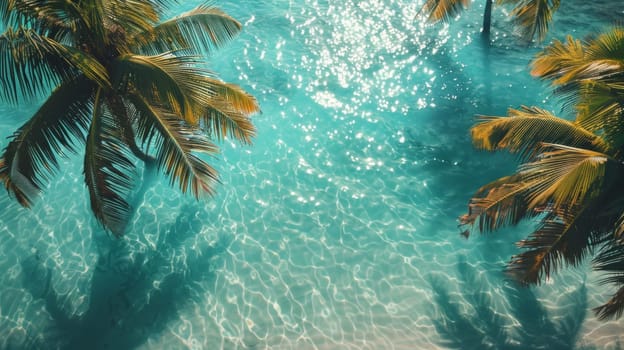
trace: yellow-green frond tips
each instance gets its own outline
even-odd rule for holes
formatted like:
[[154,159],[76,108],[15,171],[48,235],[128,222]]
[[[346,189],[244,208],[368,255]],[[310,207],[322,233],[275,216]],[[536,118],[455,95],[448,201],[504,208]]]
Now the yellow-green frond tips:
[[523,107],[519,109],[509,109],[508,117],[486,116],[479,116],[479,122],[470,130],[475,147],[487,150],[495,150],[506,149],[513,153],[519,153],[522,158],[529,159],[535,156],[539,151],[543,142],[564,144],[598,150],[603,152],[607,150],[607,144],[598,136],[574,123],[558,117],[543,109],[535,107]]
[[218,179],[217,171],[206,162],[220,151],[215,142],[227,136],[248,145],[256,133],[250,116],[260,110],[255,98],[236,85],[220,81],[216,74],[207,69],[202,55],[224,45],[242,29],[240,23],[222,11],[206,3],[170,20],[160,18],[178,1],[162,0],[53,1],[37,0],[8,0],[0,3],[0,17],[7,29],[0,36],[0,99],[15,102],[48,96],[40,108],[13,136],[0,158],[0,181],[22,205],[29,206],[36,195],[46,187],[58,165],[57,158],[67,150],[79,152],[77,145],[85,141],[83,170],[93,213],[105,229],[117,236],[122,235],[133,210],[127,200],[136,179],[134,168],[138,162],[157,162],[159,168],[183,193],[190,192],[197,197],[204,193],[212,194]]
[[158,166],[169,178],[172,185],[177,183],[183,194],[190,190],[195,197],[205,194],[212,195],[214,191],[214,184],[218,182],[218,175],[216,170],[194,153],[202,153],[210,156],[218,153],[218,149],[199,128],[189,124],[163,109],[158,107],[151,106],[148,101],[138,95],[129,95],[129,100],[133,105],[136,116],[139,120],[138,127],[138,136],[144,144],[151,145],[155,148]]
[[534,182],[528,197],[530,201],[527,207],[531,208],[551,203],[556,207],[573,206],[592,198],[599,193],[601,182],[605,174],[606,165],[609,159],[605,154],[584,149],[554,144],[544,144],[545,151],[541,153],[538,160],[521,166],[520,171],[526,180]]
[[[570,37],[564,42],[556,41],[539,54],[533,63],[532,74],[541,78],[551,80],[559,93],[566,97],[566,109],[577,112],[574,121],[559,118],[540,108],[523,106],[520,110],[510,109],[506,117],[482,116],[471,131],[475,147],[493,151],[503,149],[519,154],[524,162],[514,174],[502,178],[484,186],[474,194],[468,205],[469,212],[460,218],[460,224],[473,225],[478,222],[480,231],[490,231],[505,225],[514,225],[524,218],[538,218],[537,227],[528,237],[517,243],[522,252],[512,257],[507,269],[508,274],[518,281],[528,284],[540,283],[564,265],[577,266],[589,255],[594,255],[594,269],[605,272],[606,277],[600,282],[618,287],[617,292],[603,305],[594,310],[600,319],[619,317],[624,313],[624,226],[624,201],[621,190],[624,186],[624,61],[624,32],[620,28],[584,41],[576,40]],[[500,1],[508,3],[516,0]]]
[[64,45],[40,34],[31,29],[19,28],[15,31],[10,28],[0,36],[0,98],[13,103],[45,95],[60,81],[83,75],[98,85],[104,87],[110,87],[109,76],[106,68],[92,56],[73,47]]
[[542,41],[545,37],[548,31],[549,25],[552,20],[554,13],[558,8],[560,4],[560,0],[523,0],[521,1],[512,1],[516,3],[510,15],[514,17],[514,21],[517,26],[517,30],[522,38],[527,41],[529,41],[535,38],[539,41]]
[[219,9],[207,4],[204,4],[171,19],[160,23],[150,30],[139,33],[132,37],[133,46],[142,52],[150,53],[156,51],[162,52],[163,48],[183,50],[191,50],[197,53],[210,53],[215,49],[221,47],[239,33],[242,28],[240,23]]
[[250,117],[253,114],[260,112],[259,106],[255,98],[236,85],[224,83],[215,79],[206,78],[205,82],[209,89],[214,91],[214,96],[206,101],[206,106],[202,113],[202,126],[213,136],[217,139],[221,139],[228,136],[244,144],[251,144],[256,131]]
[[478,220],[478,227],[481,232],[486,232],[493,231],[504,226],[517,224],[522,219],[531,214],[527,210],[527,206],[524,196],[530,189],[533,183],[525,181],[519,176],[506,176],[483,187],[474,195],[469,204],[469,212],[460,218],[460,225],[474,225]]
[[561,85],[576,81],[588,80],[595,81],[610,77],[615,73],[622,72],[624,68],[624,28],[615,28],[609,32],[584,42],[568,36],[566,43],[556,40],[542,52],[538,54],[532,63],[531,75],[545,79],[552,80],[553,85]]
[[462,11],[470,5],[471,1],[469,0],[427,0],[423,6],[421,10],[427,17],[428,21],[432,22],[443,21],[449,21],[454,18],[458,16]]

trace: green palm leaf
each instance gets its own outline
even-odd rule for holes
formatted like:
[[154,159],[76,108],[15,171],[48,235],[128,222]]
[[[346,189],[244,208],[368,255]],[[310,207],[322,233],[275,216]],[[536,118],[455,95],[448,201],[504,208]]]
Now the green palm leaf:
[[153,27],[159,20],[158,7],[154,5],[152,1],[122,0],[108,0],[103,3],[103,10],[109,27],[116,26],[123,29],[124,36],[131,37],[139,33],[151,31]]
[[622,213],[617,220],[615,227],[614,234],[614,235],[617,239],[621,239],[624,234],[624,212],[622,212]]
[[622,75],[624,72],[624,62],[610,57],[593,57],[588,55],[586,46],[577,41],[569,38],[567,44],[556,41],[542,53],[538,55],[532,63],[532,69],[531,74],[537,77],[544,79],[552,80],[552,84],[557,88],[556,92],[565,96],[570,95],[575,99],[579,88],[584,85],[599,83],[603,81],[606,83],[614,80],[618,82],[617,75]]
[[594,309],[597,315],[600,319],[617,318],[621,317],[624,312],[624,247],[621,241],[616,241],[604,246],[595,257],[593,261],[594,268],[599,271],[603,271],[608,275],[600,280],[601,284],[613,284],[619,288],[606,303]]
[[16,131],[4,152],[0,167],[0,179],[4,181],[8,190],[13,193],[22,205],[29,206],[37,193],[44,188],[51,175],[58,166],[56,155],[63,153],[63,148],[75,152],[75,142],[83,140],[90,116],[89,112],[94,91],[93,83],[83,77],[75,80],[67,80],[52,92],[50,96],[29,121]]
[[21,28],[15,31],[9,29],[0,38],[0,98],[17,103],[21,98],[28,99],[47,93],[53,85],[54,86],[64,79],[69,79],[79,74],[83,74],[100,86],[105,87],[110,86],[106,69],[94,58],[76,49],[61,44],[44,36],[39,35],[32,30]]
[[200,130],[168,113],[163,109],[152,106],[144,99],[137,95],[133,94],[129,96],[129,100],[136,109],[138,124],[138,131],[137,135],[146,145],[155,144],[158,166],[170,177],[172,186],[176,182],[183,193],[190,189],[194,197],[199,197],[201,193],[213,194],[213,184],[218,181],[218,175],[216,171],[200,158],[193,154],[194,151],[211,155],[215,154],[218,150]]
[[624,60],[624,27],[616,27],[611,30],[601,34],[594,39],[588,41],[587,46],[587,54],[589,59],[594,60],[613,60],[619,63],[621,67]]
[[203,115],[203,123],[211,134],[215,136],[219,139],[228,135],[241,142],[246,144],[250,144],[252,138],[255,134],[255,127],[248,116],[259,111],[259,107],[255,98],[247,93],[236,85],[224,83],[216,79],[206,78],[206,84],[210,86],[210,90],[214,91],[214,96],[208,100],[206,111]]
[[560,0],[497,0],[499,4],[511,3],[515,5],[510,15],[514,17],[514,21],[517,25],[522,38],[529,41],[537,36],[538,41],[542,41],[546,34],[554,13],[558,8],[560,4]]
[[600,133],[604,139],[610,143],[614,149],[619,149],[624,143],[623,129],[624,113],[624,85],[620,82],[624,74],[622,75],[590,84],[583,84],[578,87],[578,95],[574,95],[572,100],[576,105],[577,112],[576,123],[595,133]]
[[132,175],[135,171],[135,167],[129,156],[130,151],[121,140],[123,139],[118,124],[106,103],[105,99],[100,88],[95,99],[92,120],[86,144],[84,163],[85,182],[88,188],[92,210],[97,219],[116,236],[121,236],[124,232],[130,213],[130,207],[125,199],[133,185],[133,179]]
[[477,220],[480,232],[484,232],[493,231],[505,225],[515,225],[527,216],[535,215],[528,209],[525,197],[526,193],[530,190],[532,183],[524,181],[521,175],[517,174],[499,179],[479,189],[470,201],[468,214],[462,216],[460,219],[460,225],[474,225]]
[[556,40],[538,54],[531,64],[532,65],[531,74],[536,77],[552,80],[554,85],[558,85],[566,83],[574,79],[578,73],[578,67],[582,65],[585,61],[585,54],[582,42],[573,38],[572,36],[568,36],[566,43]]
[[174,49],[181,49],[192,50],[198,53],[202,51],[209,54],[214,49],[222,46],[240,32],[241,28],[240,23],[220,10],[208,4],[203,4],[192,10],[157,25],[151,30],[139,33],[133,37],[134,47],[138,52],[153,54]]
[[571,207],[579,203],[592,199],[599,193],[608,163],[614,161],[603,153],[557,144],[544,144],[544,150],[536,161],[524,164],[520,168],[523,178],[533,183],[527,197],[529,208],[548,205],[550,203],[556,207]]
[[37,30],[41,35],[47,31],[54,32],[61,30],[75,29],[75,16],[78,12],[74,2],[59,0],[7,0],[0,3],[0,16],[8,26],[20,27],[22,26]]
[[471,1],[469,0],[427,0],[420,11],[424,12],[427,16],[428,21],[432,22],[443,21],[447,22],[456,17],[466,8],[470,5]]
[[101,0],[79,1],[55,0],[7,0],[0,3],[0,15],[8,29],[0,37],[0,99],[16,102],[43,95],[57,87],[33,118],[16,132],[0,160],[0,179],[24,206],[28,206],[37,193],[44,189],[57,166],[56,157],[67,150],[74,151],[74,144],[88,133],[85,151],[84,171],[92,208],[97,220],[116,235],[122,235],[131,210],[126,199],[133,184],[136,158],[151,162],[150,147],[159,166],[183,192],[191,190],[196,197],[203,193],[212,193],[214,183],[218,181],[217,172],[200,157],[199,153],[214,155],[218,149],[209,139],[229,136],[243,143],[250,143],[255,131],[249,115],[260,110],[256,100],[238,86],[220,81],[215,74],[204,68],[199,55],[221,46],[241,30],[240,23],[207,3],[171,20],[162,22],[160,18],[176,0]]
[[195,112],[204,104],[198,101],[211,98],[212,94],[203,83],[205,78],[204,73],[193,66],[197,58],[190,56],[176,56],[168,53],[154,56],[128,55],[120,56],[112,65],[112,77],[115,85],[122,89],[129,87],[137,89],[140,94],[153,101],[170,106],[171,110],[192,122],[198,122]]
[[562,266],[564,262],[569,265],[576,266],[581,263],[586,256],[591,253],[592,246],[600,239],[593,234],[593,219],[576,208],[571,207],[563,210],[552,210],[542,219],[538,229],[533,232],[528,238],[517,243],[518,247],[530,250],[513,256],[507,268],[507,273],[516,280],[524,284],[535,284],[550,276]]
[[564,144],[581,148],[592,149],[606,153],[608,147],[604,140],[578,125],[564,119],[556,117],[549,112],[540,108],[523,106],[521,110],[509,109],[508,117],[480,116],[479,123],[472,127],[471,134],[475,147],[488,150],[495,150],[506,149],[514,153],[518,152],[522,159],[532,159],[542,147],[543,142]]
[[[624,86],[621,82],[624,75],[624,29],[616,28],[611,31],[583,43],[568,36],[567,43],[556,41],[536,57],[532,64],[532,74],[541,78],[551,80],[559,93],[567,97],[567,104],[576,107],[579,113],[579,122],[589,130],[600,130],[605,125],[600,119],[624,102]],[[622,116],[621,107],[616,115]]]

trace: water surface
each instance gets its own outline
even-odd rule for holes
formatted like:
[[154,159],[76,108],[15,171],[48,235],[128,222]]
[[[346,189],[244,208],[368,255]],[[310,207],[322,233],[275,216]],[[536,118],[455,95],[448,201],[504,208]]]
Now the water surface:
[[[515,159],[473,150],[467,133],[475,114],[505,114],[506,108],[537,104],[558,112],[560,108],[546,85],[531,78],[526,67],[540,46],[519,46],[502,8],[495,11],[491,47],[484,46],[478,34],[482,9],[477,5],[450,26],[428,26],[415,19],[420,5],[416,1],[384,0],[221,1],[217,4],[244,24],[243,34],[209,60],[210,66],[226,80],[240,84],[258,97],[263,113],[254,117],[259,132],[252,148],[224,141],[222,155],[215,163],[223,179],[215,198],[198,202],[168,187],[168,181],[146,171],[144,185],[133,194],[136,211],[123,240],[111,239],[90,216],[79,154],[62,161],[62,170],[31,211],[20,208],[4,193],[0,193],[0,267],[0,348],[151,349],[362,349],[507,348],[524,349],[614,346],[620,340],[621,322],[598,322],[589,310],[607,299],[608,291],[596,285],[596,277],[586,266],[565,270],[539,288],[516,290],[500,273],[509,256],[516,252],[513,244],[530,226],[466,240],[459,235],[456,218],[463,213],[470,194],[482,184],[515,169]],[[564,2],[547,40],[571,34],[581,36],[609,25],[623,11],[617,0],[597,6],[581,1]],[[0,147],[5,148],[9,136],[37,107],[0,105]],[[200,2],[188,1],[176,13],[192,8]]]

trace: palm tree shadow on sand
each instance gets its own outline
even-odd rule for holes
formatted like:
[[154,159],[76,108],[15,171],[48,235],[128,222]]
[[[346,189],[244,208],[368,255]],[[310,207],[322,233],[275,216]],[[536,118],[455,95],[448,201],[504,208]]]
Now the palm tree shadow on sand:
[[580,331],[586,316],[588,306],[587,293],[585,284],[563,296],[569,312],[560,318],[551,317],[530,288],[521,287],[512,282],[504,284],[503,291],[508,307],[507,316],[496,311],[495,305],[489,292],[492,288],[481,278],[467,262],[461,260],[458,264],[461,297],[451,293],[444,278],[431,278],[430,282],[434,292],[435,310],[432,316],[433,323],[441,339],[440,345],[452,349],[507,349],[511,350],[530,349],[594,349],[577,344]]
[[62,300],[50,286],[51,270],[43,267],[40,258],[36,255],[22,261],[24,287],[35,297],[43,300],[52,322],[52,328],[38,331],[42,334],[33,348],[94,349],[132,349],[146,343],[150,336],[160,334],[196,294],[206,292],[200,284],[210,284],[214,277],[212,270],[213,259],[228,248],[231,238],[220,236],[216,242],[201,249],[189,249],[190,245],[185,243],[197,233],[188,229],[197,225],[193,220],[199,220],[194,207],[190,206],[182,209],[174,224],[162,234],[155,248],[143,253],[132,252],[125,241],[108,241],[107,247],[100,244],[99,255],[92,278],[88,310],[80,316],[69,316],[62,306]]

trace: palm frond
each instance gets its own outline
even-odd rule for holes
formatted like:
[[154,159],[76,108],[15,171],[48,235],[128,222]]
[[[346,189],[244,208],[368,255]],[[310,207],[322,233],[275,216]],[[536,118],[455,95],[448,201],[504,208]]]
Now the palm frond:
[[211,134],[215,136],[219,139],[228,135],[241,142],[247,144],[251,144],[251,139],[255,134],[255,128],[249,116],[259,111],[259,107],[255,98],[236,85],[225,83],[215,79],[206,78],[206,84],[210,86],[209,89],[214,92],[214,96],[207,101],[206,112],[202,114],[203,123]]
[[118,127],[119,131],[118,135],[120,139],[128,148],[132,152],[134,156],[145,162],[148,162],[153,160],[147,153],[138,146],[133,125],[135,121],[131,112],[134,107],[126,103],[122,96],[111,94],[107,98],[107,105],[112,113],[112,117],[115,118],[116,126]]
[[0,98],[16,103],[22,98],[29,99],[46,93],[62,80],[69,79],[79,74],[83,74],[102,87],[110,86],[106,69],[94,58],[74,48],[66,46],[44,36],[40,35],[29,29],[20,28],[14,31],[10,29],[0,36]]
[[532,183],[524,181],[520,173],[515,175],[504,177],[493,182],[479,189],[470,201],[468,214],[462,216],[460,219],[460,225],[473,225],[478,219],[478,224],[480,232],[486,232],[493,231],[503,226],[516,224],[526,217],[536,215],[528,209],[525,197],[526,193],[530,190]]
[[568,36],[566,44],[556,40],[542,52],[538,54],[532,63],[531,75],[553,81],[553,85],[560,86],[585,80],[596,81],[618,74],[624,73],[624,36],[624,29],[615,28],[610,32],[601,35],[594,39],[583,43]]
[[568,35],[565,43],[555,39],[552,44],[539,53],[531,63],[532,67],[531,72],[532,75],[539,78],[553,80],[553,84],[559,85],[571,81],[576,75],[577,67],[585,63],[585,54],[583,45],[581,41],[574,38]]
[[624,212],[622,212],[622,213],[617,220],[615,225],[614,236],[616,239],[621,240],[624,234]]
[[509,109],[508,117],[486,116],[479,116],[479,123],[471,128],[471,134],[475,147],[488,150],[495,150],[506,149],[513,153],[518,153],[522,159],[532,159],[539,151],[543,142],[563,144],[605,152],[607,151],[608,146],[603,139],[580,126],[564,119],[556,117],[549,112],[540,108],[523,106],[521,110]]
[[469,0],[426,0],[421,9],[421,12],[424,12],[427,16],[427,20],[430,22],[435,22],[442,21],[447,22],[456,17],[466,8],[470,5],[471,1]]
[[545,79],[552,80],[553,85],[557,87],[555,92],[563,96],[566,108],[575,107],[577,114],[577,123],[592,132],[601,134],[606,141],[612,143],[613,147],[617,149],[624,143],[624,139],[621,135],[621,121],[624,116],[624,85],[621,80],[624,75],[624,30],[616,28],[612,31],[582,43],[569,37],[566,44],[557,41],[550,46],[534,60],[532,74]]
[[572,266],[576,266],[589,254],[596,239],[592,234],[592,228],[590,224],[593,220],[575,209],[569,208],[565,209],[553,209],[542,219],[538,228],[528,238],[517,243],[520,248],[530,249],[522,253],[513,256],[507,267],[507,273],[516,280],[524,284],[533,284],[540,283],[544,277],[548,277],[565,263]]
[[532,185],[529,193],[527,193],[528,207],[532,208],[547,205],[551,203],[556,207],[566,206],[570,207],[593,198],[600,193],[602,183],[608,163],[613,161],[604,153],[557,144],[544,144],[544,150],[536,161],[524,164],[520,167],[520,171],[526,181],[530,181]]
[[[604,304],[594,309],[594,311],[600,320],[606,320],[610,318],[620,318],[624,312],[624,286],[619,288],[613,296]],[[622,281],[618,284],[622,285]],[[622,277],[621,280],[624,280]]]
[[0,3],[0,17],[8,27],[27,27],[31,29],[36,30],[39,34],[52,33],[62,30],[76,29],[75,20],[76,8],[73,2],[58,0],[7,0]]
[[609,300],[604,304],[594,309],[599,319],[618,318],[624,313],[624,246],[619,240],[605,245],[594,258],[593,263],[594,269],[606,272],[606,277],[602,278],[600,284],[612,284],[619,288]]
[[90,196],[91,208],[95,216],[103,226],[117,236],[123,235],[130,213],[130,207],[124,198],[130,191],[133,185],[133,174],[135,170],[134,164],[129,157],[130,152],[126,145],[121,141],[123,138],[113,115],[106,104],[105,97],[100,89],[95,98],[92,119],[86,145],[84,164],[85,181]]
[[153,26],[159,21],[158,5],[151,1],[129,0],[106,0],[103,5],[108,26],[114,25],[123,28],[126,36],[131,36],[148,31],[152,30]]
[[529,41],[536,37],[538,41],[542,41],[548,31],[549,24],[552,20],[553,15],[560,5],[560,0],[524,0],[518,2],[516,6],[511,12],[511,16],[514,16],[514,21],[518,26],[518,30],[521,36],[524,40]]
[[145,99],[135,94],[131,94],[128,99],[136,109],[135,113],[139,115],[137,126],[137,135],[146,145],[155,144],[158,165],[170,179],[172,186],[177,182],[180,189],[184,194],[189,189],[195,197],[199,197],[202,193],[213,194],[213,184],[218,182],[218,174],[213,168],[200,158],[192,153],[197,152],[212,155],[218,153],[218,148],[197,128],[179,119],[160,108],[150,105]]
[[5,23],[8,22],[9,17],[14,10],[15,10],[16,0],[6,0],[2,2],[0,2],[0,17]]
[[577,92],[572,99],[576,106],[577,112],[576,123],[595,133],[600,133],[602,137],[615,149],[620,148],[624,143],[623,137],[622,139],[624,115],[624,85],[619,81],[624,75],[614,79],[610,79],[597,82],[582,84],[577,88]]
[[136,89],[146,98],[151,101],[155,101],[157,105],[168,105],[172,111],[193,124],[198,124],[198,112],[206,105],[205,101],[210,100],[215,94],[205,82],[208,72],[194,67],[197,62],[197,57],[191,56],[178,56],[169,53],[153,56],[127,55],[120,56],[114,63],[111,70],[112,78],[115,85],[125,90],[128,86]]
[[587,45],[587,54],[589,59],[594,60],[612,60],[619,63],[620,67],[624,64],[623,60],[624,54],[624,27],[615,27],[601,34],[594,39],[589,41]]
[[4,181],[6,188],[15,195],[19,202],[25,206],[30,206],[33,196],[43,189],[52,174],[58,168],[57,154],[63,154],[63,148],[74,152],[74,142],[83,140],[90,116],[89,111],[91,106],[94,89],[93,83],[84,78],[78,78],[74,80],[68,80],[55,89],[47,100],[29,120],[15,132],[2,157],[2,164],[0,168],[0,180]]
[[134,48],[143,53],[154,54],[162,53],[171,50],[192,50],[197,53],[201,51],[208,53],[222,46],[240,32],[242,27],[240,23],[219,9],[207,4],[203,4],[191,10],[157,25],[151,30],[139,33],[133,37]]

